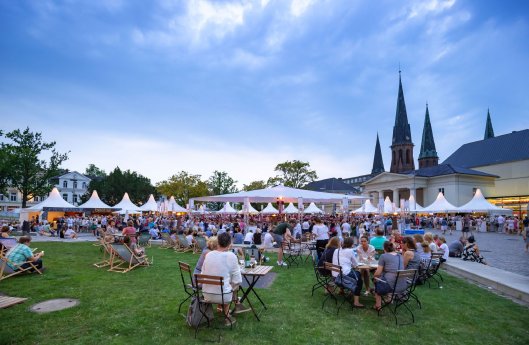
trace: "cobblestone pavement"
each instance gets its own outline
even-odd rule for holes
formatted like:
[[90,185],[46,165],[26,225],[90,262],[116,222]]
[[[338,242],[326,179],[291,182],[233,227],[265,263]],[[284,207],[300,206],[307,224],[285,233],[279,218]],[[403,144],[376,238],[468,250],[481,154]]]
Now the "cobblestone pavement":
[[[494,233],[479,233],[473,232],[474,236],[482,254],[488,264],[493,267],[513,272],[525,276],[529,276],[529,253],[525,252],[525,244],[522,236]],[[447,245],[456,240],[461,236],[461,231],[454,231],[452,235],[446,234]],[[431,230],[432,233],[441,235],[443,233],[439,230]]]

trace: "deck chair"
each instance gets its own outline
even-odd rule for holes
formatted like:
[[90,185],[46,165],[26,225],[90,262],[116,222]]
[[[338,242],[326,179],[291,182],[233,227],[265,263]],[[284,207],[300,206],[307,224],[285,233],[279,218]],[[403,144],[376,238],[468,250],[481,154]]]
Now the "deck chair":
[[[29,263],[29,266],[25,268],[19,267],[22,265],[17,265],[12,262],[6,257],[0,257],[0,281],[9,277],[24,273],[29,273],[36,272],[41,275],[42,273],[33,263],[28,261],[23,264]],[[18,267],[18,269],[14,269],[7,264],[10,264],[15,267]]]
[[0,257],[4,257],[11,248],[15,247],[18,243],[16,238],[0,238]]
[[186,252],[194,250],[193,246],[191,246],[187,240],[186,236],[182,234],[178,235],[177,236],[177,243],[175,247],[175,250],[179,252]]
[[202,252],[207,246],[207,242],[206,238],[201,236],[198,236],[194,238],[196,242],[195,244],[197,249],[199,253],[203,253]]
[[440,289],[441,286],[441,281],[444,281],[442,276],[439,271],[439,269],[441,265],[441,259],[443,255],[443,253],[432,253],[431,257],[431,261],[427,272],[426,273],[427,278],[428,286],[431,287],[430,280],[434,280],[437,284]]
[[[196,301],[198,301],[198,308],[200,315],[199,319],[195,326],[195,339],[197,336],[198,331],[203,319],[205,318],[207,322],[207,326],[209,327],[212,319],[208,314],[208,310],[213,303],[205,301],[202,290],[202,287],[206,285],[211,285],[218,286],[220,291],[221,298],[222,304],[231,304],[231,297],[229,301],[224,301],[224,278],[221,276],[216,276],[200,274],[195,274],[195,286],[197,287],[195,295]],[[222,313],[224,320],[229,321],[230,328],[233,328],[233,323],[232,319],[227,314]]]
[[398,320],[398,316],[399,308],[404,307],[411,316],[411,322],[405,323],[401,323],[401,325],[412,323],[414,323],[415,320],[413,312],[408,305],[408,303],[412,297],[411,294],[413,291],[416,280],[417,270],[413,269],[414,270],[401,270],[397,271],[395,282],[392,287],[392,292],[388,293],[389,298],[382,298],[382,307],[378,311],[378,316],[380,316],[382,310],[387,309],[394,315],[396,325],[399,325]]
[[149,266],[148,258],[144,257],[140,257],[134,254],[132,250],[125,244],[117,244],[114,243],[110,244],[112,251],[112,257],[110,261],[110,267],[108,271],[125,273],[139,266]]
[[151,247],[151,237],[149,233],[148,232],[146,233],[144,232],[140,234],[138,238],[138,245],[142,246],[143,247]]
[[177,244],[170,235],[170,234],[166,232],[162,232],[161,234],[162,242],[160,248],[165,249],[173,248],[174,249],[176,248]]
[[190,265],[184,262],[178,261],[179,266],[181,278],[184,291],[187,296],[179,305],[178,312],[180,313],[183,304],[194,296],[196,292],[196,288],[194,284],[194,281],[192,277],[191,269]]
[[112,252],[111,243],[106,241],[104,237],[100,239],[99,244],[100,247],[102,252],[102,260],[98,262],[93,264],[95,267],[100,268],[106,267],[111,265],[111,261],[113,256]]
[[284,240],[281,245],[283,250],[283,261],[287,262],[287,267],[289,268],[294,265],[299,266],[300,261],[302,261],[301,252],[302,254],[301,242],[293,240],[289,242]]

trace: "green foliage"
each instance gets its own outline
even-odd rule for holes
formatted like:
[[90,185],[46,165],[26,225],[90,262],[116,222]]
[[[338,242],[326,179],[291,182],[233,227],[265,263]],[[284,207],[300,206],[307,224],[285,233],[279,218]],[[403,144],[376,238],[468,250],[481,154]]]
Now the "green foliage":
[[84,175],[85,175],[91,178],[103,178],[107,176],[106,172],[103,170],[99,168],[94,164],[89,164],[85,171]]
[[209,195],[208,184],[201,180],[201,175],[192,175],[185,171],[182,171],[166,180],[156,184],[156,188],[160,194],[166,195],[167,197],[174,196],[177,203],[184,207],[188,203],[190,198]]
[[[225,172],[214,171],[213,175],[208,179],[207,183],[210,195],[216,195],[232,193],[239,191],[236,186],[237,181],[232,178]],[[213,210],[218,210],[222,207],[223,203],[212,202],[207,204],[208,209]]]
[[[3,167],[0,170],[0,180],[9,179],[10,185],[22,193],[22,207],[25,208],[28,200],[35,196],[47,195],[51,189],[50,179],[59,174],[61,163],[68,159],[68,153],[61,154],[55,150],[56,142],[44,142],[40,132],[33,132],[27,127],[23,132],[18,129],[5,134],[5,138],[9,139],[9,142],[2,142],[0,148],[0,162]],[[41,156],[50,156],[48,161]]]
[[[202,344],[222,338],[220,344],[252,345],[257,344],[289,344],[298,345],[355,343],[369,345],[409,345],[415,342],[432,345],[451,344],[525,344],[529,336],[529,314],[526,307],[444,273],[443,289],[420,286],[415,290],[423,304],[422,310],[411,304],[416,317],[414,325],[396,326],[388,310],[383,310],[380,317],[370,308],[374,303],[374,297],[361,296],[361,301],[369,308],[351,311],[345,304],[338,315],[334,301],[328,301],[322,311],[322,303],[325,297],[321,288],[311,298],[311,288],[315,281],[310,262],[292,269],[273,268],[270,274],[275,274],[275,280],[269,288],[256,290],[268,307],[263,311],[255,296],[250,295],[253,306],[260,312],[260,323],[250,312],[236,316],[237,322],[232,330],[215,321],[213,327],[200,329],[198,339],[194,339],[194,330],[187,326],[183,317],[178,312],[178,305],[185,297],[178,269],[178,261],[184,261],[194,267],[199,255],[188,253],[179,253],[154,246],[147,249],[147,255],[154,258],[154,266],[138,268],[126,274],[109,272],[104,268],[97,269],[91,265],[101,260],[102,252],[90,243],[73,243],[41,242],[32,245],[46,252],[44,263],[47,269],[43,275],[28,275],[9,278],[1,282],[2,290],[12,296],[30,298],[25,302],[0,311],[0,320],[4,326],[0,328],[0,344],[36,344]],[[80,300],[79,306],[61,311],[39,314],[28,312],[30,305],[54,298],[75,298]],[[181,310],[185,314],[188,303]],[[275,262],[275,253],[270,258]]]
[[314,170],[310,170],[310,163],[306,162],[302,162],[297,160],[283,162],[277,165],[274,170],[280,172],[281,174],[274,177],[269,178],[267,182],[268,185],[276,185],[280,183],[286,186],[296,188],[301,188],[308,183],[312,182],[318,178],[316,173]]
[[249,191],[263,189],[267,187],[269,185],[262,180],[256,180],[258,181],[253,181],[248,184],[249,185],[244,184],[243,186],[243,190],[245,191]]
[[102,201],[110,205],[114,205],[121,201],[125,192],[127,192],[132,202],[138,205],[142,204],[146,202],[150,194],[157,194],[149,179],[135,172],[129,170],[123,171],[118,167],[117,167],[105,177],[92,180],[89,186],[87,197],[91,194],[93,190],[97,190],[99,196]]

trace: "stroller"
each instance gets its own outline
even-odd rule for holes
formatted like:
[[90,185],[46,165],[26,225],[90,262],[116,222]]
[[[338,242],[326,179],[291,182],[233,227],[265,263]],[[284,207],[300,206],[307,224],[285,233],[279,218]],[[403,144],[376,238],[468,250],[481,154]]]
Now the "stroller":
[[483,264],[487,264],[481,254],[478,254],[475,248],[475,243],[471,243],[464,248],[462,255],[462,259],[466,261],[470,261],[477,262]]

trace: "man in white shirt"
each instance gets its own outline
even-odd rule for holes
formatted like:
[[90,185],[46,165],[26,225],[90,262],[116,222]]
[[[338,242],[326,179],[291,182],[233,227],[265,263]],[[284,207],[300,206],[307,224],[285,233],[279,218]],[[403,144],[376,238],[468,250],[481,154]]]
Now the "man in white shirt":
[[251,229],[249,229],[244,238],[244,244],[252,244],[253,242],[253,235],[254,237],[253,230]]
[[501,233],[503,232],[504,228],[505,218],[501,215],[497,218],[498,226],[498,232]]
[[293,230],[293,235],[295,239],[300,239],[301,237],[302,231],[302,227],[300,223],[301,222],[297,222]]
[[273,235],[272,234],[272,230],[270,229],[269,231],[264,234],[263,244],[263,248],[266,249],[270,249],[274,247],[273,243],[274,243]]
[[308,219],[305,219],[302,224],[302,233],[303,235],[308,232],[310,231],[310,221],[309,223]]

